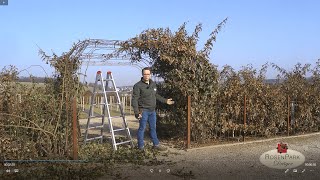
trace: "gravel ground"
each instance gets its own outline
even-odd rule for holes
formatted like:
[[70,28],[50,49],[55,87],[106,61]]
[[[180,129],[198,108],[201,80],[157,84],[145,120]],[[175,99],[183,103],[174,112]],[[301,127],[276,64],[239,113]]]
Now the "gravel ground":
[[[126,116],[126,121],[127,119],[128,126],[133,137],[136,135],[139,124],[137,120],[136,120],[134,116]],[[115,129],[122,128],[122,118],[113,118],[113,128]],[[90,126],[96,126],[101,124],[102,122],[101,118],[93,118],[91,119],[90,120]],[[85,131],[86,125],[87,123],[87,119],[80,119],[79,122],[80,122],[81,132],[84,133]],[[104,135],[108,136],[110,135],[109,130],[109,125],[107,117],[106,116],[105,121]],[[100,130],[96,130],[92,129],[93,130],[89,130],[89,134],[99,134],[100,132]]]
[[[117,170],[121,175],[121,179],[209,179],[294,179],[320,179],[320,133],[305,135],[279,138],[250,142],[243,142],[235,144],[219,145],[197,148],[192,148],[186,151],[169,148],[169,156],[159,156],[158,159],[166,162],[160,165],[148,166],[125,165],[119,166]],[[295,168],[298,171],[293,173],[294,169],[289,169],[285,173],[286,169],[276,169],[270,168],[262,164],[259,159],[261,155],[265,152],[276,149],[278,142],[287,143],[289,149],[297,151],[301,153],[305,156],[305,163]],[[135,138],[135,134],[138,122],[131,117],[127,117],[130,129],[132,130],[133,137]],[[114,179],[113,177],[105,176],[100,179]]]
[[[159,160],[163,160],[167,162],[163,164],[155,166],[125,166],[119,167],[119,171],[123,179],[283,179],[320,179],[320,133],[305,136],[266,140],[257,142],[247,142],[231,145],[221,145],[184,150],[169,149],[170,153],[169,157],[159,157]],[[289,169],[286,173],[284,169],[276,169],[270,168],[262,164],[259,159],[261,155],[265,152],[276,148],[278,142],[283,142],[288,144],[289,149],[301,152],[305,157],[305,162],[301,166],[294,168],[298,171],[293,173],[293,169]],[[307,165],[305,163],[314,164],[317,166],[305,166]],[[107,179],[104,177],[100,179]]]

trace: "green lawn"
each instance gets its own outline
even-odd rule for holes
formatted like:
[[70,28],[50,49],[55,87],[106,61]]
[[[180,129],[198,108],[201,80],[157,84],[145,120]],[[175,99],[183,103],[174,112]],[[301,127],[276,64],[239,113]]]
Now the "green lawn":
[[[90,107],[90,105],[85,105],[85,111],[82,111],[82,106],[81,108],[80,119],[84,119],[88,118],[88,114],[87,112],[89,111]],[[119,116],[120,114],[120,110],[117,111],[116,108],[113,107],[111,111],[110,109],[111,115],[112,116]],[[93,110],[95,115],[101,114],[101,108],[98,104],[98,106],[93,106],[94,110]],[[129,113],[130,107],[126,106],[125,109],[125,113],[126,115],[133,114],[133,109],[131,109],[131,113]],[[107,109],[106,112],[107,114]]]

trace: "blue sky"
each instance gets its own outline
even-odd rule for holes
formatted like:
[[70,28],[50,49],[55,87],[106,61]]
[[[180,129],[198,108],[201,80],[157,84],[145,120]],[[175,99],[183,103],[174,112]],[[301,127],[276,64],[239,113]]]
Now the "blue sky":
[[[265,62],[272,62],[290,70],[297,62],[314,64],[316,60],[320,58],[320,10],[320,1],[314,0],[238,0],[199,0],[195,1],[179,0],[146,1],[148,0],[120,1],[95,0],[89,1],[64,1],[60,0],[48,1],[32,0],[34,1],[9,0],[9,6],[0,6],[0,68],[12,64],[20,70],[27,68],[31,65],[40,65],[50,75],[53,70],[43,62],[38,54],[38,46],[49,54],[53,51],[58,54],[69,50],[73,43],[89,38],[125,40],[135,36],[147,28],[170,27],[174,32],[183,22],[187,22],[187,28],[190,34],[198,23],[203,23],[203,30],[200,35],[199,48],[204,44],[210,33],[224,18],[228,17],[229,19],[226,25],[219,34],[211,55],[211,62],[221,69],[223,65],[230,65],[237,70],[242,66],[250,64],[259,69]],[[140,72],[134,67],[90,67],[87,73],[89,81],[93,81],[96,70],[106,71],[111,70],[119,85],[131,85],[140,79]],[[27,69],[32,74],[38,76],[45,76],[44,71],[38,66]],[[270,70],[268,77],[275,77]],[[22,71],[21,75],[28,75],[26,71]]]

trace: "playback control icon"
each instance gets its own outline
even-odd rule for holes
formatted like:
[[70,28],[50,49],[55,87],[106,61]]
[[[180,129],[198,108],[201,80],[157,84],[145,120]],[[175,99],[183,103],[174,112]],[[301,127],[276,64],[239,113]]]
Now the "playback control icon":
[[[150,172],[153,173],[156,171],[154,169],[150,169]],[[166,173],[170,173],[170,169],[166,169]],[[158,169],[158,172],[161,173],[162,171],[162,169]]]

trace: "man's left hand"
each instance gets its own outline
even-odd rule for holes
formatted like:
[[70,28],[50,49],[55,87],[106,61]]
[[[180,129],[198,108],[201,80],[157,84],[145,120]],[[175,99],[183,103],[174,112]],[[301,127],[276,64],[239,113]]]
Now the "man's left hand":
[[173,102],[172,98],[167,99],[167,102],[165,102],[169,105],[170,105],[174,104],[174,100]]

